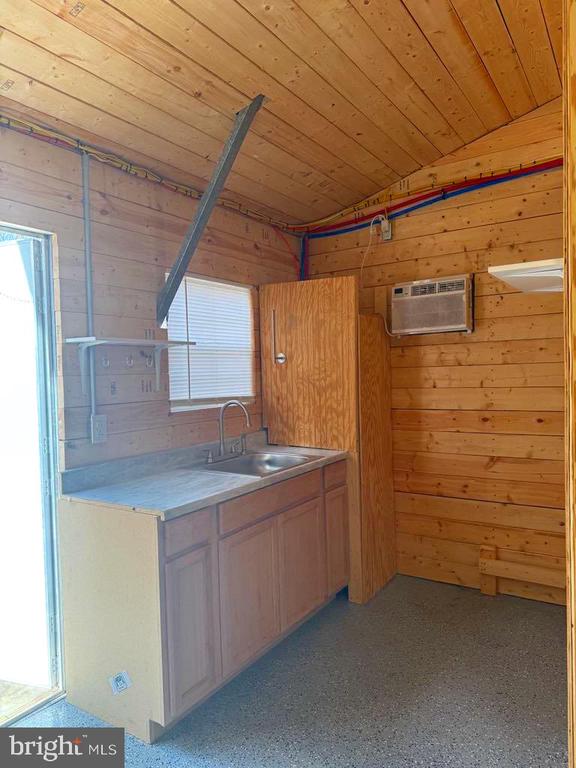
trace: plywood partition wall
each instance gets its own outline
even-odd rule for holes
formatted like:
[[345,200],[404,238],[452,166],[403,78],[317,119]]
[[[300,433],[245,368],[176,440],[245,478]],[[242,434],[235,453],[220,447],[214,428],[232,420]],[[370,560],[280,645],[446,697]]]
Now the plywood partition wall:
[[357,534],[360,538],[362,555],[362,596],[365,600],[377,593],[397,572],[395,545],[393,480],[391,468],[392,458],[390,357],[390,347],[381,315],[363,315],[359,319],[359,380],[360,474],[361,481],[360,490],[362,510],[362,524]]
[[[375,592],[371,579],[376,570],[367,568],[366,549],[374,550],[374,541],[366,542],[363,536],[363,513],[361,504],[358,405],[358,287],[355,278],[288,283],[266,286],[260,292],[264,418],[271,444],[300,445],[348,451],[347,494],[350,534],[350,597],[357,602],[363,602]],[[280,354],[285,355],[285,362],[277,362]]]
[[[357,374],[358,293],[356,280],[348,278],[336,281],[331,280],[270,285],[260,291],[263,384],[265,409],[270,441],[275,444],[298,445],[322,448],[356,451],[358,446],[357,411],[358,407]],[[285,355],[285,362],[279,363],[276,357],[281,354]]]
[[[469,193],[415,212],[395,221],[392,242],[374,242],[367,254],[368,230],[310,242],[312,277],[358,273],[362,259],[361,308],[371,312],[387,287],[397,282],[472,272],[476,275],[475,333],[416,336],[392,341],[394,474],[398,567],[402,573],[479,588],[481,578],[480,547],[489,547],[498,562],[498,591],[558,603],[563,603],[564,538],[563,343],[562,295],[519,294],[488,275],[489,265],[558,257],[562,251],[562,170],[555,170]],[[390,191],[409,193],[423,188],[557,157],[562,154],[562,112],[558,99],[413,174]]]
[[[86,335],[86,329],[80,156],[4,129],[0,133],[0,222],[46,231],[55,234],[54,264],[58,345],[58,365],[61,468],[115,458],[180,447],[217,438],[217,422],[214,411],[169,412],[167,362],[164,355],[160,392],[155,391],[153,370],[139,351],[133,355],[133,367],[126,367],[126,349],[114,349],[105,353],[110,365],[103,368],[103,354],[96,354],[97,394],[101,413],[108,415],[109,441],[91,446],[88,437],[88,396],[81,393],[77,350],[62,345],[63,337]],[[96,335],[139,338],[164,338],[166,333],[155,325],[156,295],[174,259],[193,212],[195,201],[151,183],[131,177],[113,168],[91,162],[91,212],[93,236],[93,267]],[[296,262],[288,244],[270,227],[231,212],[217,208],[190,268],[196,274],[255,285],[296,278]],[[251,410],[253,429],[261,424],[261,400],[259,394]],[[228,435],[243,428],[243,421],[234,414],[227,425]]]
[[358,281],[354,276],[335,279],[294,282],[263,286],[260,292],[263,385],[265,422],[271,443],[343,450],[348,452],[347,479],[350,566],[349,597],[353,602],[364,603],[371,599],[396,573],[391,448],[389,349],[382,319],[379,315],[358,316]]

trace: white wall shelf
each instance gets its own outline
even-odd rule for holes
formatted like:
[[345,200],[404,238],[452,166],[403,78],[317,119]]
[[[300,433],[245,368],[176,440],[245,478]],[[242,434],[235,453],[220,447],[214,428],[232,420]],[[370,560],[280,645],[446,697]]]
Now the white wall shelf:
[[513,288],[520,291],[542,293],[563,291],[563,258],[552,259],[495,266],[490,266],[488,270],[489,274],[505,282]]

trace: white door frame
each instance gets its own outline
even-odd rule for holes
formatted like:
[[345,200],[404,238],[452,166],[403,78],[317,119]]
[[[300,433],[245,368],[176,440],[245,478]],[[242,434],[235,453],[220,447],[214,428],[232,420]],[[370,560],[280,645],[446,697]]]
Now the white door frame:
[[26,712],[2,724],[5,726],[65,695],[63,674],[58,563],[57,557],[56,504],[58,492],[57,450],[58,444],[58,423],[56,393],[56,375],[57,367],[52,264],[52,236],[18,227],[0,224],[1,230],[30,237],[34,282],[34,304],[37,321],[37,369],[38,373],[37,392],[38,413],[41,441],[40,448],[42,456],[41,467],[42,477],[43,525],[47,618],[49,638],[50,666],[50,683],[56,692]]

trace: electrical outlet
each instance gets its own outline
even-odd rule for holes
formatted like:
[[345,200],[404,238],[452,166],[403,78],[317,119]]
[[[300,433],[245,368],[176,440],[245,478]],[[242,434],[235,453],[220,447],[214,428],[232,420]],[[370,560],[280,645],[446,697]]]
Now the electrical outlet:
[[107,415],[92,415],[90,424],[91,428],[91,441],[93,444],[106,442],[107,438]]
[[382,241],[388,241],[392,239],[392,221],[388,220],[383,216],[381,216],[379,221],[380,225],[380,235]]
[[108,680],[114,695],[121,693],[131,687],[132,683],[131,679],[126,671],[122,671],[113,676],[109,677]]

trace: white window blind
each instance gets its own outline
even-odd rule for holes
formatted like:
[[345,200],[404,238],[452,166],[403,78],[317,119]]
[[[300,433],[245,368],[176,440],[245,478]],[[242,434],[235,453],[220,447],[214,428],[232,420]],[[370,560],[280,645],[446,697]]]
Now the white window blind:
[[182,282],[171,306],[168,316],[168,340],[194,342],[195,346],[169,348],[169,360],[170,398],[174,405],[187,406],[217,404],[231,398],[250,398],[254,396],[253,296],[250,287],[186,277]]

